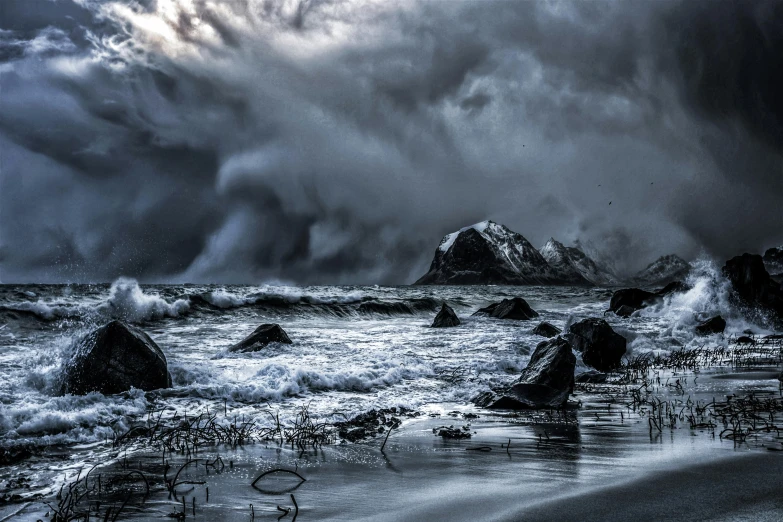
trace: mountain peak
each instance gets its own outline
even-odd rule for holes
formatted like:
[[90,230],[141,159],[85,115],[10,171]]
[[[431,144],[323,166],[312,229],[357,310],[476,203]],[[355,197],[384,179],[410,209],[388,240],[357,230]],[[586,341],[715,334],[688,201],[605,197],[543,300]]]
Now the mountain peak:
[[566,247],[554,238],[550,238],[545,245],[541,248],[540,252],[550,266],[558,272],[559,277],[563,279],[604,286],[611,286],[619,284],[619,280],[610,272],[600,266],[577,247]]
[[647,286],[666,284],[673,281],[683,279],[687,274],[690,268],[688,263],[676,254],[669,254],[660,257],[651,263],[637,274],[633,279],[636,283]]

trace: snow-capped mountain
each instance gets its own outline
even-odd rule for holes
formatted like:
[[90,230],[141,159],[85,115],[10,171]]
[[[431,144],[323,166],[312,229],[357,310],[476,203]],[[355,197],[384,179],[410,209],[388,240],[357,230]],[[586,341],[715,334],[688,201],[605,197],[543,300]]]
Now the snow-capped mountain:
[[444,236],[437,249],[429,271],[414,284],[507,284],[511,285],[532,284],[568,284],[572,282],[559,279],[556,272],[543,257],[522,235],[491,221],[484,221]]
[[645,286],[664,285],[670,282],[684,279],[690,269],[690,265],[679,256],[671,254],[659,258],[633,277],[633,282],[641,286]]
[[620,284],[620,280],[607,269],[601,267],[577,247],[566,247],[561,243],[551,238],[539,251],[550,266],[557,272],[558,276],[564,280],[573,280],[577,284],[592,284],[600,286],[612,286]]

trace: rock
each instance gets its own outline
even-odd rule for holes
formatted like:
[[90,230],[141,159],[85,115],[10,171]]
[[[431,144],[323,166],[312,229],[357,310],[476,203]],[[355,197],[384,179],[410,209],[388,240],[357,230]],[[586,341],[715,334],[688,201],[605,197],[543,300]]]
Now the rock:
[[628,317],[636,311],[655,304],[661,303],[664,297],[676,293],[681,293],[690,290],[690,286],[680,281],[673,281],[661,289],[655,292],[648,291],[637,288],[628,288],[619,290],[614,292],[610,301],[609,310],[621,317]]
[[615,332],[607,322],[601,319],[593,318],[588,318],[571,325],[566,336],[574,350],[581,353],[583,362],[588,365],[602,372],[614,370],[620,367],[622,357],[626,352],[626,339]]
[[500,319],[508,319],[525,320],[537,317],[539,314],[533,310],[523,298],[516,297],[512,299],[505,299],[498,303],[494,303],[477,311],[472,315],[486,315]]
[[537,284],[574,284],[574,281],[561,281],[555,271],[535,248],[521,235],[510,230],[506,227],[490,221],[484,221],[444,236],[435,252],[429,271],[414,284],[439,285],[457,285],[495,284],[514,285]]
[[500,395],[484,393],[475,400],[478,405],[492,409],[531,409],[560,408],[564,406],[574,386],[574,373],[576,359],[568,342],[560,336],[538,344],[529,362],[517,381]]
[[749,309],[754,314],[771,315],[772,322],[780,323],[783,318],[783,293],[779,284],[771,278],[765,267],[761,255],[746,254],[728,260],[722,270],[724,276],[728,277],[733,289],[735,302]]
[[698,335],[707,335],[723,333],[725,329],[726,325],[726,321],[720,316],[716,316],[703,322],[696,326],[695,330]]
[[547,322],[541,322],[533,329],[531,331],[532,334],[537,335],[544,337],[551,338],[556,336],[560,334],[561,330],[551,324]]
[[262,324],[249,336],[243,340],[229,348],[229,352],[255,352],[273,342],[288,344],[292,344],[291,340],[283,329],[277,324]]
[[752,338],[748,336],[741,336],[736,339],[736,343],[738,344],[755,345],[756,341]]
[[440,310],[436,316],[431,326],[432,328],[453,327],[460,325],[460,321],[453,309],[449,305],[444,302]]
[[167,369],[166,357],[156,343],[142,330],[119,321],[113,321],[93,331],[80,340],[73,358],[64,366],[60,393],[80,395],[95,391],[106,395],[120,393],[135,388],[147,391],[171,387],[171,377]]
[[606,373],[595,371],[597,370],[588,370],[590,371],[583,372],[575,376],[575,382],[583,384],[601,384],[606,382],[608,377]]
[[783,273],[783,247],[773,247],[766,251],[763,256],[763,262],[768,273],[772,276]]
[[628,288],[615,291],[610,300],[609,310],[622,317],[626,317],[630,315],[635,311],[643,308],[658,299],[657,294],[636,288]]

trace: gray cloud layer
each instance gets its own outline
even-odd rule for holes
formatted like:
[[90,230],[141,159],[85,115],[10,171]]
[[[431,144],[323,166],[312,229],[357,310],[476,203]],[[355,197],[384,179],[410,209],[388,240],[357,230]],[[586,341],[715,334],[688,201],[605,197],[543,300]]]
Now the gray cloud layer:
[[148,281],[258,282],[275,279],[305,283],[406,283],[423,273],[442,234],[491,217],[541,244],[551,235],[603,255],[622,271],[635,270],[661,254],[676,252],[687,257],[703,251],[721,257],[783,243],[781,148],[783,144],[783,4],[768,2],[304,2],[167,0],[132,2],[13,0],[0,4],[0,268],[2,282],[104,280],[127,274]]

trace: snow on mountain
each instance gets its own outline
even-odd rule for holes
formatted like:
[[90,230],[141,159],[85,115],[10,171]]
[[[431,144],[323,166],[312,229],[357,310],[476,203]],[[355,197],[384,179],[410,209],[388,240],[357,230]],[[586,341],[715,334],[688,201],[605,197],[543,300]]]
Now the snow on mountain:
[[562,280],[542,256],[522,235],[491,221],[483,221],[444,236],[437,249],[429,271],[415,283],[420,284],[567,284],[572,282]]
[[559,277],[565,280],[581,281],[601,286],[612,286],[620,284],[620,280],[608,270],[601,267],[577,247],[566,247],[561,243],[552,238],[541,248],[540,252],[549,265],[557,272]]
[[672,254],[661,257],[649,265],[632,278],[634,283],[645,286],[664,285],[670,282],[684,279],[690,269],[690,265],[680,257]]

